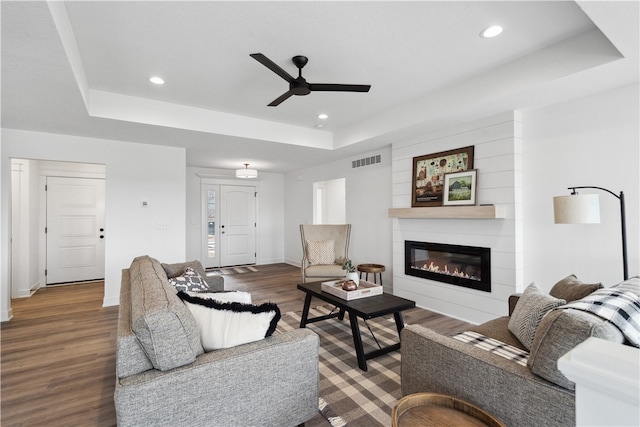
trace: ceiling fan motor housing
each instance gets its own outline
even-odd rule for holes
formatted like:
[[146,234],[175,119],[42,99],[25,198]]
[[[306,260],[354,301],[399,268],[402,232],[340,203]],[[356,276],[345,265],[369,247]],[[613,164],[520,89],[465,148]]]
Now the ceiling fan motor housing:
[[296,95],[308,95],[311,91],[307,82],[303,77],[298,77],[290,83],[290,90]]

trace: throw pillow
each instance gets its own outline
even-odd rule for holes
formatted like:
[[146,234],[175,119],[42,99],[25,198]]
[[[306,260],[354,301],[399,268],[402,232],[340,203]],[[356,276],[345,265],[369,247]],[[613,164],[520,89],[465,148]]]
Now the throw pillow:
[[222,303],[227,302],[237,302],[247,304],[251,304],[251,294],[247,292],[227,290],[223,291],[209,292],[185,292],[190,296],[199,298],[208,299],[213,299],[217,301]]
[[171,284],[175,287],[177,291],[181,291],[204,292],[211,290],[210,289],[206,281],[191,267],[187,267],[184,273],[180,276],[168,279]]
[[601,283],[589,284],[583,283],[574,275],[570,275],[555,284],[551,289],[549,293],[552,296],[559,299],[563,299],[569,302],[581,299],[598,289],[602,288]]
[[512,314],[508,323],[508,329],[515,335],[525,348],[530,350],[535,334],[537,328],[545,314],[555,308],[565,304],[565,300],[555,298],[545,293],[533,282],[524,291],[517,304]]
[[209,351],[231,347],[263,339],[272,335],[281,316],[279,308],[273,303],[264,303],[260,305],[245,304],[236,302],[224,303],[211,299],[195,297],[183,292],[177,294],[183,301],[194,317],[200,333],[202,345],[205,351]]
[[322,264],[334,264],[335,260],[335,240],[324,240],[322,241],[307,241],[307,256],[309,263],[313,265]]

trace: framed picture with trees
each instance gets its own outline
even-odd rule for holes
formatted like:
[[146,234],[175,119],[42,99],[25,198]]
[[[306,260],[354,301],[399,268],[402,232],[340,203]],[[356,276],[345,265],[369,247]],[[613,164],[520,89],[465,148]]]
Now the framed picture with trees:
[[445,178],[445,174],[465,171],[473,168],[474,146],[470,146],[462,148],[456,149],[420,156],[413,158],[412,195],[412,207],[419,207],[442,206],[444,198]]

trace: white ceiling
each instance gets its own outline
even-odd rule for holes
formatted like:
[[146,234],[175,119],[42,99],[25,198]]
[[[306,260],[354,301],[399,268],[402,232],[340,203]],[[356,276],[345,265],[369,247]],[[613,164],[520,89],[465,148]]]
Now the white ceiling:
[[[2,2],[2,127],[185,147],[189,166],[235,169],[247,162],[259,170],[282,173],[378,149],[410,133],[510,110],[533,108],[636,82],[639,76],[638,2],[504,1],[417,1],[409,2],[207,1],[187,2],[117,1],[29,2]],[[314,92],[307,96],[294,96],[275,108],[266,105],[288,89],[287,83],[248,55],[262,52],[295,77],[294,54],[310,58],[302,73],[309,82],[371,84],[370,93]],[[496,22],[504,27],[503,35],[491,40],[478,37],[482,29]],[[147,78],[159,74],[167,84],[155,87]],[[324,123],[316,117],[320,112],[330,115]]]

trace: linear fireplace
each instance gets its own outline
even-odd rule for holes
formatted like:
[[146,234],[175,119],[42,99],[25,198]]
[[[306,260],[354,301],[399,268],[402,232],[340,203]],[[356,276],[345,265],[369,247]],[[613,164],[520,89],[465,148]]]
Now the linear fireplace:
[[405,274],[487,292],[491,292],[490,263],[490,248],[476,247],[413,241],[405,241]]

